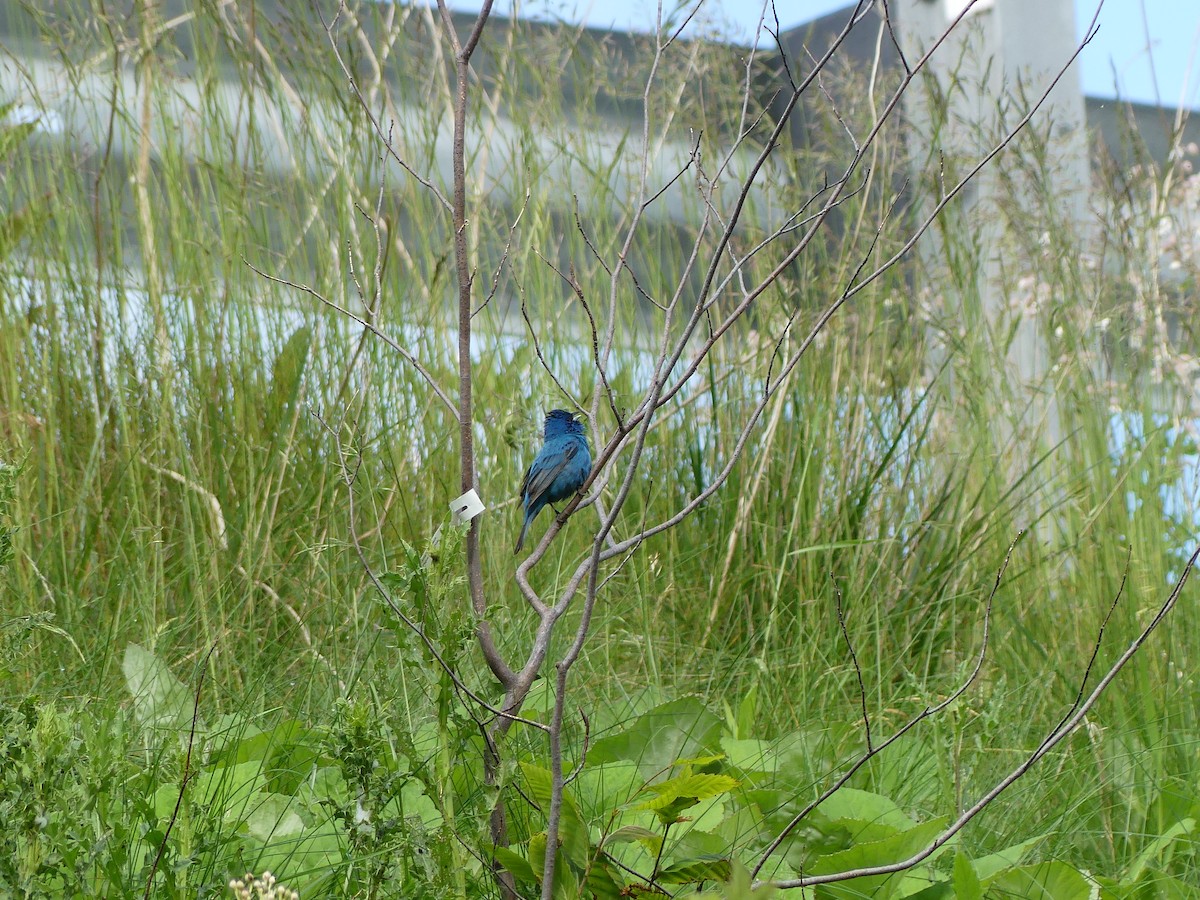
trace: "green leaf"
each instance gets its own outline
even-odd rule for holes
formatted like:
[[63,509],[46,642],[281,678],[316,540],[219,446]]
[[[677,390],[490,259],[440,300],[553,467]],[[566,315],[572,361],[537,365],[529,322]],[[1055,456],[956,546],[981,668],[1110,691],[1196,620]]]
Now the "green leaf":
[[[696,900],[700,898],[716,900],[766,900],[778,893],[777,889],[767,884],[756,889],[752,888],[753,880],[748,870],[739,862],[733,861],[730,867],[731,870],[726,882],[722,885],[720,891],[706,892],[702,894],[690,895]],[[811,892],[805,888],[797,891],[788,892],[786,896],[799,900],[811,900]]]
[[[137,644],[131,642],[126,649],[122,667],[128,689],[133,699],[135,715],[143,725],[153,728],[164,728],[183,731],[191,728],[194,698],[191,690],[174,676],[166,665],[153,654]],[[197,729],[202,730],[198,721]]]
[[1149,864],[1156,861],[1161,854],[1173,843],[1180,838],[1191,835],[1196,830],[1196,820],[1192,818],[1185,818],[1172,826],[1148,844],[1138,855],[1122,877],[1120,883],[1125,886],[1133,885],[1138,881]]
[[588,871],[585,883],[585,896],[590,896],[598,900],[620,900],[623,896],[623,885],[617,877],[613,868],[603,859],[596,859]]
[[[562,853],[557,853],[555,862],[553,894],[554,898],[578,898],[579,891],[577,879],[570,866],[566,865]],[[545,832],[539,832],[531,837],[528,843],[527,854],[528,862],[536,876],[539,884],[543,881],[547,837]]]
[[553,777],[550,771],[534,764],[522,761],[520,767],[525,778],[529,794],[545,814],[548,810],[552,799]]
[[954,863],[952,881],[954,888],[954,894],[957,900],[983,900],[983,888],[975,868],[965,853],[960,851],[956,853]]
[[713,880],[723,881],[729,878],[731,871],[730,859],[723,857],[711,857],[686,860],[674,863],[660,871],[656,880],[668,884],[685,884],[702,881]]
[[177,784],[163,784],[158,787],[154,794],[154,813],[157,820],[165,820],[170,818],[173,814],[178,801],[179,788]]
[[973,862],[974,871],[981,882],[985,882],[1000,871],[1018,865],[1021,859],[1032,849],[1048,837],[1050,833],[1046,833],[1011,846],[997,853],[982,857]]
[[660,852],[663,842],[663,837],[654,831],[638,825],[625,825],[610,834],[602,841],[601,847],[614,843],[625,843],[636,842],[642,845],[652,855],[656,855]]
[[644,781],[635,763],[627,761],[618,761],[601,766],[585,768],[571,786],[573,792],[579,802],[585,821],[607,821],[614,810],[623,808],[641,791]]
[[[289,809],[288,798],[265,794],[264,797],[278,797],[276,801],[268,800],[262,807],[261,819],[254,825],[243,850],[248,868],[258,872],[269,870],[279,876],[280,880],[293,886],[304,886],[301,873],[319,873],[339,865],[344,856],[344,836],[331,820],[327,819],[309,827],[296,827],[294,810]],[[269,833],[271,838],[264,840],[260,837],[264,833]],[[248,821],[260,814],[255,810]],[[270,819],[279,816],[274,824]]]
[[[564,790],[558,833],[559,844],[567,858],[582,871],[587,866],[591,853],[589,832],[580,813],[578,805],[568,790]],[[527,762],[520,763],[530,794],[547,815],[550,807],[553,782],[551,772]]]
[[639,804],[634,809],[661,810],[682,798],[691,799],[694,803],[727,793],[740,784],[731,776],[701,773],[682,776],[646,786],[645,790],[657,795],[652,799]]
[[[848,849],[828,854],[815,860],[809,868],[812,874],[827,874],[896,863],[909,858],[923,849],[943,831],[948,820],[943,817],[926,822],[880,840],[856,844]],[[866,895],[881,900],[898,895],[898,888],[904,875],[896,874],[855,878],[847,881],[818,886],[816,893],[817,898],[858,898]]]
[[535,875],[537,882],[541,883],[543,877],[547,837],[545,832],[539,832],[531,836],[526,846],[526,859]]
[[820,804],[817,811],[823,819],[838,826],[845,827],[858,840],[875,840],[911,829],[916,823],[900,809],[894,801],[887,797],[871,792],[849,788],[842,788]]
[[730,766],[741,772],[758,772],[774,775],[778,762],[774,746],[769,742],[757,739],[735,739],[726,735],[721,742]]
[[1061,861],[1049,861],[1006,870],[985,883],[988,896],[1009,897],[1019,897],[1023,900],[1091,900],[1093,883],[1076,869]]
[[202,771],[189,783],[188,790],[193,801],[206,810],[228,820],[243,821],[253,800],[265,789],[265,777],[259,760],[230,766],[220,766]]
[[533,867],[525,857],[506,847],[497,847],[493,849],[494,859],[519,881],[529,884],[539,884],[540,878],[535,872]]
[[262,842],[281,841],[298,836],[304,831],[304,823],[294,806],[293,797],[276,794],[264,793],[255,797],[254,804],[245,819],[249,834]]
[[588,755],[589,767],[621,760],[631,760],[637,764],[645,781],[669,769],[680,759],[700,757],[720,752],[721,720],[706,709],[698,699],[689,697],[662,704],[639,716],[623,731],[597,741]]
[[895,896],[903,897],[907,900],[959,900],[950,882],[940,881],[921,888],[914,893],[907,893],[902,888]]
[[382,813],[385,817],[401,819],[408,821],[419,820],[426,829],[440,828],[444,823],[442,814],[436,803],[428,796],[422,782],[414,777],[406,780],[398,795],[392,797],[383,808]]
[[738,738],[746,738],[754,732],[757,709],[757,684],[754,684],[741,700],[738,707],[736,719],[736,731],[733,735]]
[[685,758],[677,760],[675,764],[676,767],[693,767],[702,769],[714,763],[721,761],[725,759],[725,754],[723,753],[708,754],[692,758]]

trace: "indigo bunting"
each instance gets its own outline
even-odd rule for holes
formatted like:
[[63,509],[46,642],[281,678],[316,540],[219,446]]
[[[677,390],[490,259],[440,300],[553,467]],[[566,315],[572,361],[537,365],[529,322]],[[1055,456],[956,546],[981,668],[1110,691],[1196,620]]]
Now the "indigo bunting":
[[591,471],[592,460],[582,423],[576,420],[569,411],[554,408],[545,417],[543,447],[525,473],[519,494],[524,510],[524,522],[513,553],[521,552],[530,523],[546,505],[564,500],[581,488]]

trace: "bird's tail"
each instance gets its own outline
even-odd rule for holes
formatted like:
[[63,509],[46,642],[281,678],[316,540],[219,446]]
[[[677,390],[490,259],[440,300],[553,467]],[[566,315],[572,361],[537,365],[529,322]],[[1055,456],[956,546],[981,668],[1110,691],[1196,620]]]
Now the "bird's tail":
[[527,515],[524,520],[523,525],[518,537],[514,550],[514,555],[518,554],[522,550],[527,531],[531,521],[533,518]]

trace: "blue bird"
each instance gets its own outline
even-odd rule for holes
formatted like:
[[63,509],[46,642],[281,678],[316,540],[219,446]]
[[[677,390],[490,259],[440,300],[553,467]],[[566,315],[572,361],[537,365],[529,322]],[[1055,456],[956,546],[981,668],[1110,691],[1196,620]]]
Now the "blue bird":
[[543,447],[525,473],[519,494],[524,510],[524,522],[513,553],[521,552],[529,525],[546,505],[564,500],[579,490],[589,476],[592,464],[591,455],[582,424],[567,410],[555,409],[546,414]]

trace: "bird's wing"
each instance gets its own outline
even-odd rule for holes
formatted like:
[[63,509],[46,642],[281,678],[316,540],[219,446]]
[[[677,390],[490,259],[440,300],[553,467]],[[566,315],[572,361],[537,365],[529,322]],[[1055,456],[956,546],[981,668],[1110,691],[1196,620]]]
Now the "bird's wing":
[[522,488],[521,496],[529,498],[530,503],[534,502],[549,489],[559,475],[577,454],[579,450],[579,444],[572,442],[561,449],[550,464],[538,468],[539,460],[535,460],[527,472]]

